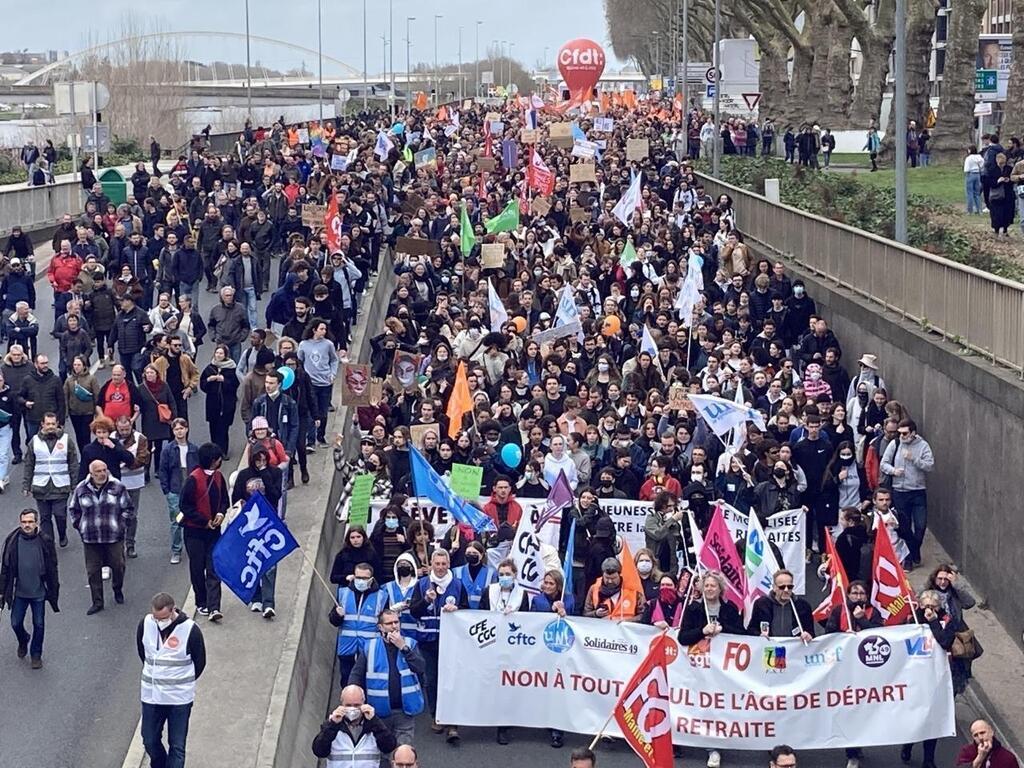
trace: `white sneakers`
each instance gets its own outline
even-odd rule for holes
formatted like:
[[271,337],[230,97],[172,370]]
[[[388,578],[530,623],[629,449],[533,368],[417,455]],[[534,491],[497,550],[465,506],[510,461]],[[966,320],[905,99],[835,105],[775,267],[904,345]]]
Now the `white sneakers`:
[[254,602],[250,604],[250,610],[255,613],[259,613],[263,611],[263,606],[261,602]]
[[181,561],[181,553],[172,553],[170,559],[170,564],[179,564]]
[[719,768],[721,764],[721,758],[720,753],[716,750],[711,750],[708,754],[707,764],[707,768]]
[[859,768],[860,764],[859,759],[855,758],[849,758],[846,765],[846,768]]
[[269,620],[273,619],[276,614],[274,608],[270,607],[266,607],[263,611],[263,618]]

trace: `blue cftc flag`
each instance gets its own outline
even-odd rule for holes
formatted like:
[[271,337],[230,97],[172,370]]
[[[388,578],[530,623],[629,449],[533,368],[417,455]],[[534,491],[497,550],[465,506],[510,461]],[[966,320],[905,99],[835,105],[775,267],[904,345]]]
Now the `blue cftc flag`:
[[448,510],[458,523],[471,526],[476,533],[495,529],[494,521],[480,510],[462,499],[452,492],[450,488],[416,448],[410,446],[410,460],[415,495],[429,498],[431,502]]
[[221,580],[245,603],[250,602],[262,577],[281,560],[298,547],[298,543],[262,493],[256,492],[248,501],[217,542],[212,553],[213,568]]

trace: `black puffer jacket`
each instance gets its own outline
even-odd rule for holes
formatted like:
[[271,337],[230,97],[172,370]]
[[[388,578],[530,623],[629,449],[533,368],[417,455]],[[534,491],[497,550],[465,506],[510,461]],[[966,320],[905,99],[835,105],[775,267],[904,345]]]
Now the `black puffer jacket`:
[[[12,607],[14,599],[18,569],[18,538],[24,535],[19,528],[7,536],[0,557],[0,610],[5,606]],[[59,586],[57,555],[53,540],[40,530],[36,535],[41,539],[43,555],[43,573],[42,578],[47,600],[54,612],[58,612]]]

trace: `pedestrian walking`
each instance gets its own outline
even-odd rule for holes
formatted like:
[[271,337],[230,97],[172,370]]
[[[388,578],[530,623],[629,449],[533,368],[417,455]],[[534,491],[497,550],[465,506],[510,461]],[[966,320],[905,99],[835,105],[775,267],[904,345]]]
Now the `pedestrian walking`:
[[312,744],[312,751],[316,757],[326,759],[326,768],[378,768],[383,756],[393,751],[398,744],[395,736],[381,718],[377,716],[375,708],[367,703],[363,689],[354,684],[342,688],[340,706],[333,710],[321,727]]
[[142,489],[147,482],[147,471],[150,459],[150,451],[148,439],[142,433],[135,430],[132,422],[127,416],[122,416],[117,419],[115,426],[117,438],[121,445],[132,457],[132,461],[121,468],[121,481],[127,490],[137,514],[130,520],[126,529],[125,543],[126,557],[132,559],[136,558],[136,539],[139,505]]
[[[30,656],[32,669],[41,669],[45,626],[45,605],[48,601],[53,611],[58,612],[59,584],[57,555],[52,538],[39,529],[37,510],[23,509],[19,516],[19,527],[7,536],[0,554],[0,611],[5,605],[11,609],[11,625],[18,641],[17,658]],[[29,608],[32,614],[32,635],[24,629],[24,622]]]
[[128,522],[136,513],[127,490],[119,481],[111,477],[105,463],[96,459],[89,465],[89,476],[76,486],[68,502],[68,512],[73,526],[80,534],[83,544],[87,574],[92,600],[87,616],[104,610],[103,566],[110,568],[114,599],[117,604],[124,604],[123,586],[125,570],[124,540]]
[[[152,768],[182,768],[185,764],[187,732],[195,693],[195,684],[206,668],[206,653],[203,635],[196,623],[176,608],[174,598],[166,593],[159,593],[152,598],[150,610],[139,623],[136,633],[137,652],[143,664],[141,680],[141,735]],[[167,731],[167,747],[162,743],[165,724]]]
[[160,483],[161,491],[165,496],[169,519],[170,532],[171,564],[180,564],[184,541],[180,520],[180,499],[182,490],[189,475],[199,467],[199,447],[189,440],[189,424],[183,419],[176,419],[171,426],[173,439],[163,444],[160,451],[157,475]]
[[214,349],[211,361],[200,374],[199,386],[205,394],[205,415],[210,427],[210,440],[218,445],[227,459],[230,455],[229,432],[234,420],[238,402],[237,391],[240,383],[235,371],[236,363],[231,359],[228,347],[219,343]]
[[210,621],[217,622],[224,618],[221,609],[221,582],[214,569],[212,558],[213,549],[220,537],[220,526],[227,512],[229,496],[226,480],[221,472],[222,454],[219,447],[212,443],[205,443],[198,448],[199,467],[190,472],[183,485],[179,502],[185,549],[188,553],[190,578],[195,595],[198,613],[209,617]]
[[40,526],[47,535],[54,539],[53,525],[56,520],[57,536],[61,547],[68,546],[67,531],[68,499],[72,492],[72,478],[77,476],[79,461],[76,445],[59,424],[56,414],[46,413],[39,430],[27,443],[26,464],[23,479],[23,494],[33,498],[40,513]]

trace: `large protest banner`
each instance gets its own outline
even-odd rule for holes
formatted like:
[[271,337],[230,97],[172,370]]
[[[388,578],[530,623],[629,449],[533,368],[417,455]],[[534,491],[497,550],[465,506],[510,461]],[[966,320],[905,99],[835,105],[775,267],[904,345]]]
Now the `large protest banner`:
[[[797,508],[772,514],[763,524],[765,535],[768,540],[777,546],[782,557],[782,567],[792,571],[794,578],[794,593],[801,595],[806,594],[806,570],[804,564],[806,533],[806,520],[802,509]],[[723,517],[732,534],[734,539],[745,540],[747,532],[747,515],[728,504],[723,504]]]
[[[796,743],[806,750],[916,742],[955,734],[952,685],[948,660],[927,627],[908,625],[861,632],[826,635],[805,645],[799,640],[720,635],[707,646],[675,647],[668,668],[673,742],[679,744],[718,749],[767,750],[778,743]],[[644,657],[658,630],[643,625],[582,618],[559,619],[549,614],[500,615],[476,610],[443,614],[441,625],[437,720],[475,726],[517,726],[560,729],[593,735],[600,730],[628,679]],[[616,736],[614,724],[604,732]]]

